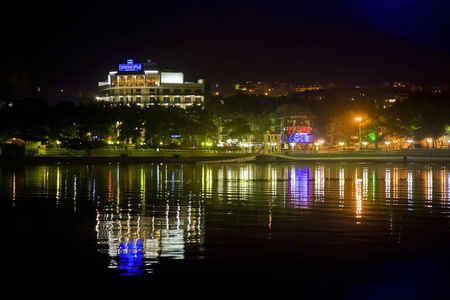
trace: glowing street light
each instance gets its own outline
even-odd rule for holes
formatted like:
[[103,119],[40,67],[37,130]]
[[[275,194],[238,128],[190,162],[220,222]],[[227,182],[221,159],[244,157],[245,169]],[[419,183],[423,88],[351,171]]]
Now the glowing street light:
[[361,117],[356,117],[356,121],[360,122],[359,123],[359,139],[360,149],[361,147],[361,119],[362,121]]
[[293,154],[295,149],[296,144],[297,143],[294,142],[290,143],[290,144],[292,148]]
[[202,146],[205,146],[206,145],[209,153],[210,151],[210,147],[212,146],[212,142],[208,141],[206,142],[202,142]]
[[367,144],[369,143],[365,142],[361,142],[363,143],[361,144],[365,146],[365,152],[367,149]]

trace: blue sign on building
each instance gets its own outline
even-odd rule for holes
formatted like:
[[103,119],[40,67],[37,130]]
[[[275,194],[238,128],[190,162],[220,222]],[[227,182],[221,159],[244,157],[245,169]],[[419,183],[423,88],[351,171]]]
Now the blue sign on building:
[[142,64],[139,63],[135,64],[132,59],[128,59],[127,62],[127,64],[119,64],[119,71],[123,71],[127,72],[134,71],[141,71],[142,69]]
[[308,143],[312,142],[312,139],[310,135],[305,133],[296,133],[294,134],[289,134],[285,136],[282,139],[284,143],[304,143]]

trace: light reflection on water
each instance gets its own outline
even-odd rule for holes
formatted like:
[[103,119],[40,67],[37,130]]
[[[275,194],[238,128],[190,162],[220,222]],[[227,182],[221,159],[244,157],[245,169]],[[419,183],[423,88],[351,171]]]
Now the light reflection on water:
[[[357,243],[370,245],[381,240],[388,243],[386,236],[393,237],[394,243],[402,243],[405,222],[415,220],[419,223],[428,218],[446,218],[449,212],[450,170],[446,165],[436,164],[333,164],[209,164],[192,165],[188,164],[84,165],[36,165],[13,169],[0,168],[0,191],[2,204],[13,208],[24,205],[23,198],[38,197],[47,200],[47,204],[58,210],[67,210],[76,213],[82,208],[88,207],[96,211],[95,230],[99,254],[109,256],[109,268],[118,270],[125,275],[151,274],[162,260],[204,260],[212,255],[208,249],[221,252],[210,245],[220,245],[225,248],[242,242],[242,234],[246,237],[245,243],[273,240],[293,242],[306,236],[316,236],[330,245],[347,245]],[[315,225],[302,228],[297,225],[306,220]],[[329,233],[341,233],[333,239]],[[408,217],[408,213],[414,214],[415,218]]]

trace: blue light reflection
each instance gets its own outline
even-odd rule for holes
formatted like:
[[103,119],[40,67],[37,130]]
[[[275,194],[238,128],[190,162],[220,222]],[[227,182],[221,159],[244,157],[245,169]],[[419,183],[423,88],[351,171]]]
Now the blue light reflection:
[[310,188],[310,168],[292,168],[289,177],[289,181],[290,195],[291,199],[293,199],[295,203],[295,207],[302,208],[308,208],[309,204]]
[[142,269],[143,263],[143,239],[134,239],[130,241],[126,241],[122,238],[122,243],[120,243],[119,248],[119,254],[118,256],[119,260],[119,264],[118,269],[126,271],[121,275],[139,275],[143,273]]

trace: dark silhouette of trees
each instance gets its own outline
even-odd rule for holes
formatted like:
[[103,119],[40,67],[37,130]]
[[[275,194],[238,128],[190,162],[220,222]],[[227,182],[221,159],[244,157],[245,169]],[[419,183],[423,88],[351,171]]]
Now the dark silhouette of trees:
[[377,145],[388,136],[408,137],[417,140],[428,138],[436,139],[449,131],[450,125],[450,98],[448,93],[433,94],[422,92],[410,93],[409,99],[397,102],[390,107],[382,107],[376,93],[370,94],[359,93],[357,97],[348,97],[338,91],[332,91],[319,96],[292,95],[285,97],[272,97],[258,96],[239,93],[229,97],[211,97],[206,106],[193,106],[187,109],[155,105],[144,108],[136,105],[112,106],[108,103],[96,102],[76,105],[69,102],[62,102],[51,106],[46,99],[30,99],[0,107],[0,141],[13,137],[20,138],[27,141],[41,141],[49,147],[60,145],[76,149],[84,149],[89,153],[94,149],[117,143],[132,143],[139,147],[158,147],[162,144],[178,143],[183,145],[198,147],[203,142],[216,140],[219,132],[227,133],[230,138],[246,139],[250,142],[262,142],[265,131],[284,125],[276,120],[298,118],[309,121],[316,134],[316,138],[323,138],[327,136],[332,144],[342,140],[348,141],[350,137],[358,135],[358,122],[354,120],[355,116],[363,116],[362,127],[362,139]]
[[412,138],[415,140],[422,140],[428,138],[435,140],[446,133],[447,128],[450,124],[449,103],[449,99],[447,94],[434,94],[419,92],[421,93],[413,93],[408,100],[396,103],[390,108],[382,111],[388,120],[386,127],[390,127],[394,134]]

